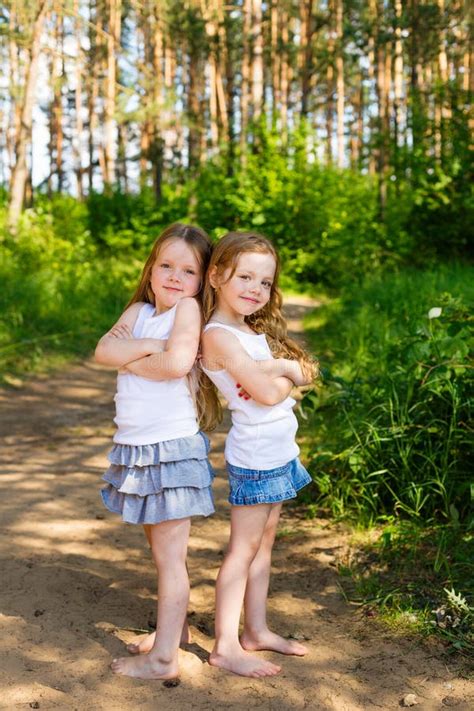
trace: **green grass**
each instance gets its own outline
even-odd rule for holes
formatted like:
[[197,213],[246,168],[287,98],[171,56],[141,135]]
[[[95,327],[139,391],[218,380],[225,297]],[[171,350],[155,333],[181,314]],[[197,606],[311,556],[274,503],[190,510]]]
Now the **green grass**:
[[[334,515],[353,514],[369,522],[397,513],[416,519],[468,520],[470,509],[470,454],[473,442],[471,420],[473,373],[471,360],[473,319],[467,307],[473,299],[474,269],[454,265],[435,272],[407,271],[366,282],[360,289],[345,293],[319,309],[306,320],[306,332],[322,364],[323,388],[304,397],[303,406],[307,419],[303,428],[314,477],[319,487],[321,499]],[[431,319],[427,316],[433,307],[442,310]]]
[[472,317],[468,308],[474,300],[474,271],[470,266],[446,265],[435,271],[406,270],[369,279],[358,289],[347,289],[308,316],[305,322],[306,332],[323,369],[322,388],[304,398],[302,431],[305,454],[318,491],[307,503],[308,516],[324,513],[352,521],[355,527],[365,526],[366,538],[354,542],[351,561],[341,561],[341,585],[346,595],[372,609],[388,625],[401,630],[441,636],[450,648],[468,654],[474,650],[471,630],[474,581],[472,557],[473,522],[471,477],[473,444],[472,417]]
[[401,635],[435,635],[442,640],[448,652],[458,652],[467,657],[474,655],[474,598],[474,565],[472,558],[473,533],[457,526],[421,525],[406,521],[394,520],[390,524],[360,532],[354,537],[349,556],[339,564],[340,585],[346,599],[360,603],[368,616],[375,616],[389,628]]

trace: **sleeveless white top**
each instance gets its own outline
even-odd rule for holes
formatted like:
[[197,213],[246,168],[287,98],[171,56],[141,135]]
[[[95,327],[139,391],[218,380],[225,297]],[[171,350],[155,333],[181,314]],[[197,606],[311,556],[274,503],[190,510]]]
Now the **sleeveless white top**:
[[[226,399],[232,416],[232,427],[226,439],[225,458],[232,465],[248,469],[268,470],[284,465],[299,455],[299,448],[295,440],[298,424],[292,409],[296,402],[291,396],[274,406],[261,405],[252,399],[248,400],[238,396],[239,390],[236,386],[236,381],[225,369],[211,371],[202,367],[204,371]],[[205,326],[204,331],[214,328],[227,330],[237,337],[245,351],[255,360],[267,360],[273,357],[264,334],[249,334],[229,325],[211,321]]]
[[[186,377],[161,381],[155,381],[130,373],[119,374],[117,378],[117,392],[115,396],[116,414],[114,421],[117,427],[113,442],[121,444],[136,445],[153,444],[159,442],[197,434],[199,429],[193,400]],[[167,340],[170,335],[175,319],[177,305],[161,314],[156,314],[154,305],[144,304],[140,310],[132,332],[135,338],[151,338]]]

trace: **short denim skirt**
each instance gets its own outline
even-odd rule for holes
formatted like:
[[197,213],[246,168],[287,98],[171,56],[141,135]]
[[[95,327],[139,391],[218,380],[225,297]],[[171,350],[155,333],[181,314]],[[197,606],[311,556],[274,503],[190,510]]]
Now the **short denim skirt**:
[[207,516],[215,512],[212,491],[213,471],[208,461],[209,441],[203,432],[193,435],[148,445],[131,445],[115,444],[108,456],[110,464],[102,479],[107,483],[101,491],[102,500],[107,509],[120,515],[124,522],[138,524],[155,524],[169,520],[187,518],[193,516]]
[[233,505],[241,506],[248,505],[277,503],[296,497],[298,491],[312,481],[311,477],[298,458],[297,458],[284,465],[270,470],[257,470],[241,468],[227,463],[227,469],[230,487],[229,502]]

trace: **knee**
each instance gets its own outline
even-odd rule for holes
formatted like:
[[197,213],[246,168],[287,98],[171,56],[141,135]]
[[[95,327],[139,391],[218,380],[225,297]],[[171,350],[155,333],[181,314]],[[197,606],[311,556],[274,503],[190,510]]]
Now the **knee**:
[[252,563],[258,552],[261,541],[259,540],[247,540],[244,545],[240,541],[238,545],[230,543],[227,555],[229,557],[235,558],[248,566]]
[[176,569],[181,567],[186,569],[186,551],[173,551],[172,555],[169,551],[163,550],[160,546],[156,549],[152,549],[153,560],[157,569],[168,568],[172,567]]

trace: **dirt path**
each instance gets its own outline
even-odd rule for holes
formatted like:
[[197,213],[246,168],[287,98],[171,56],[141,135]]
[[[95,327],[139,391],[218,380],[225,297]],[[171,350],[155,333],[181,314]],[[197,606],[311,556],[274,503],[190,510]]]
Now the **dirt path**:
[[[189,561],[192,584],[190,615],[194,644],[182,655],[183,671],[180,685],[169,689],[160,682],[145,682],[114,676],[107,667],[112,657],[124,654],[124,644],[153,622],[155,579],[141,529],[125,525],[103,509],[98,493],[112,434],[114,374],[86,361],[52,377],[34,380],[18,391],[0,391],[1,474],[0,478],[1,568],[0,709],[28,708],[103,711],[221,709],[349,711],[398,708],[403,695],[415,692],[421,709],[442,709],[452,705],[462,711],[474,708],[473,685],[456,677],[454,669],[429,654],[427,649],[380,634],[375,623],[344,603],[338,587],[334,564],[336,553],[347,541],[347,533],[323,521],[305,521],[295,509],[286,508],[275,548],[269,614],[272,626],[281,633],[306,638],[311,652],[303,659],[278,657],[284,671],[277,677],[260,681],[232,676],[204,663],[212,644],[213,588],[228,534],[229,507],[226,502],[226,484],[222,468],[223,432],[214,434],[212,462],[218,472],[216,483],[217,515],[193,524]],[[295,301],[288,308],[291,327],[297,331],[301,314],[309,307],[304,300]]]

